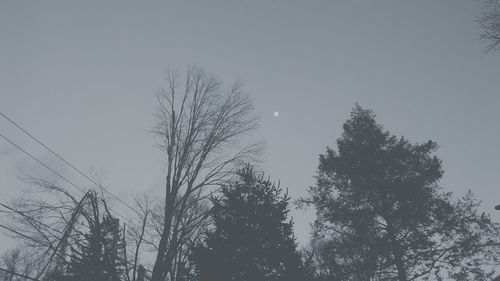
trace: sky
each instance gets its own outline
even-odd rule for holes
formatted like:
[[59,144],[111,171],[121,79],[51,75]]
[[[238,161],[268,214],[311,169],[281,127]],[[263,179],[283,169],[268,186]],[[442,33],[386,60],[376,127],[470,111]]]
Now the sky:
[[[99,175],[105,187],[128,202],[132,202],[132,195],[161,190],[163,175],[161,169],[162,154],[149,130],[153,127],[156,104],[155,91],[166,85],[163,77],[167,69],[185,70],[188,65],[201,66],[228,84],[237,79],[243,80],[262,120],[259,130],[252,137],[266,141],[266,150],[260,167],[296,199],[307,194],[306,189],[313,184],[319,155],[335,145],[342,132],[342,126],[356,102],[376,113],[377,119],[385,128],[414,142],[435,141],[440,145],[437,155],[442,159],[445,174],[440,184],[458,198],[470,188],[482,203],[482,208],[500,223],[500,213],[492,208],[500,202],[500,194],[497,177],[500,171],[500,132],[497,127],[500,122],[500,53],[485,53],[486,43],[479,40],[480,30],[476,21],[482,8],[480,0],[433,0],[403,1],[399,0],[271,1],[9,1],[0,1],[0,110],[80,169]],[[54,177],[49,172],[0,138],[0,199],[6,202],[30,189],[18,179],[23,174]],[[25,148],[78,185],[90,187],[89,183],[20,132],[4,119],[0,117],[0,132]],[[313,211],[292,210],[297,238],[302,247],[308,243]],[[124,208],[115,201],[113,208]],[[11,246],[5,241],[0,249]]]

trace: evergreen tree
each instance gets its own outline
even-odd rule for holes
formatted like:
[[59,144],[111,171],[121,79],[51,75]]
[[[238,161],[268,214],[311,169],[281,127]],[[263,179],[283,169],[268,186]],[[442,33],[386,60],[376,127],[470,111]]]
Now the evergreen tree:
[[238,172],[239,180],[233,182],[226,186],[221,186],[221,196],[212,199],[211,219],[213,220],[213,229],[207,232],[203,243],[194,248],[192,258],[196,265],[199,281],[233,281],[256,280],[262,281],[281,280],[304,280],[304,274],[302,269],[300,256],[296,249],[296,244],[293,232],[293,221],[287,219],[289,198],[287,194],[282,195],[282,190],[269,180],[265,180],[262,175],[256,175],[249,165]]
[[73,254],[69,266],[69,279],[73,281],[84,281],[88,280],[105,281],[119,281],[124,272],[124,248],[123,239],[120,231],[119,220],[107,215],[93,226],[89,232],[84,234],[84,240],[73,248]]
[[443,174],[441,162],[434,154],[438,144],[431,141],[420,144],[412,144],[405,138],[392,135],[376,122],[374,113],[356,105],[349,120],[344,124],[342,137],[337,140],[337,151],[328,148],[326,154],[321,155],[316,186],[309,188],[310,196],[300,201],[315,206],[317,213],[314,229],[315,258],[318,265],[318,274],[330,280],[397,280],[401,281],[434,279],[439,280],[447,276],[456,280],[490,280],[491,274],[487,265],[497,264],[495,249],[498,236],[498,225],[491,222],[488,216],[477,212],[478,204],[469,192],[463,199],[453,202],[450,193],[443,192],[438,184]]
[[[55,271],[50,274],[48,280],[63,281],[118,281],[126,279],[128,273],[126,270],[126,247],[119,219],[114,218],[110,213],[104,200],[102,200],[106,214],[101,215],[101,211],[99,199],[95,191],[89,191],[86,196],[86,200],[84,206],[78,214],[84,219],[80,224],[88,226],[87,231],[79,230],[74,232],[71,241],[68,241],[68,253],[64,255]],[[70,256],[69,261],[65,256]]]

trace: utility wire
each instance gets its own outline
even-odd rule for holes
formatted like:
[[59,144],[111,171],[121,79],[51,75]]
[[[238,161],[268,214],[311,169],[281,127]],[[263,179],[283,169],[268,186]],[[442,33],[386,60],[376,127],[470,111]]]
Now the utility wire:
[[[47,228],[57,233],[58,234],[63,235],[63,233],[59,230],[47,224],[40,221],[36,221],[28,216],[24,214],[24,212],[15,209],[5,204],[0,202],[0,206],[1,206],[8,210],[12,213],[15,213],[22,216],[34,221],[38,224]],[[15,233],[22,236],[25,238],[29,239],[33,241],[33,239],[29,238],[25,235],[24,235],[17,232]],[[88,227],[90,231],[90,226],[81,224],[84,226]],[[7,229],[11,231],[13,232],[15,230]],[[56,236],[52,233],[49,233],[53,236]],[[2,211],[7,213],[9,213],[6,211]],[[5,228],[6,230],[6,227],[2,227]],[[112,211],[114,210],[109,210]],[[63,237],[59,238],[60,239]]]
[[[57,253],[58,252],[56,248],[50,243],[46,243],[44,242],[29,236],[13,229],[7,226],[0,224],[0,227],[18,235],[24,238],[43,246],[47,247],[55,253]],[[71,258],[72,257],[63,251],[59,253],[63,256]],[[39,278],[42,273],[43,275],[43,273],[42,271],[39,276],[38,276]]]
[[[47,224],[40,221],[33,219],[35,218],[30,217],[27,215],[22,211],[17,210],[5,204],[0,202],[0,206],[1,206],[10,211],[10,213],[14,213],[26,218],[30,221],[32,221],[39,225],[39,226],[43,226],[57,233],[58,234],[63,235],[63,233],[59,230]],[[55,235],[54,234],[49,232],[50,234],[51,235],[55,237]],[[63,237],[59,238],[57,239],[63,239],[61,238]],[[89,229],[91,228],[88,225]]]
[[[49,170],[53,173],[61,178],[66,182],[80,191],[84,194],[87,192],[82,188],[73,183],[65,177],[41,161],[33,155],[18,145],[13,141],[6,137],[2,134],[0,132],[0,136],[18,149],[27,155],[35,161]],[[131,221],[131,220],[120,213],[111,209],[109,210],[114,213],[128,222],[132,225],[138,228],[140,228],[138,225]],[[134,211],[140,215],[140,213],[135,210]]]
[[[7,230],[25,238],[33,242],[38,244],[49,248],[53,250],[55,250],[53,246],[50,244],[45,243],[27,235],[21,233],[7,226],[0,224],[0,228],[3,228]],[[39,279],[32,278],[27,276],[23,276],[12,272],[13,271],[8,271],[0,269],[0,271],[3,271],[8,273],[12,273],[15,275],[26,278],[31,280],[40,281]],[[68,254],[65,252],[60,252],[61,255],[65,257],[74,258],[72,255]],[[77,243],[77,245],[82,246],[82,244]],[[120,261],[124,261],[123,259],[119,259]]]
[[55,251],[54,246],[50,244],[39,241],[39,240],[22,233],[2,224],[0,224],[0,228],[2,228],[18,235],[24,238],[41,245],[48,247],[53,250]]
[[[92,183],[97,187],[101,189],[110,195],[125,206],[127,207],[139,216],[139,218],[142,218],[142,214],[133,207],[124,201],[87,175],[66,160],[59,154],[39,140],[20,125],[0,111],[0,115],[24,133],[58,158],[74,170]],[[12,141],[8,139],[4,136],[0,134],[1,136],[13,145],[28,155],[36,161],[57,175],[63,178],[67,182],[78,189],[84,194],[87,193],[52,169],[21,148]],[[135,227],[140,228],[140,227],[129,219],[121,214],[111,209],[109,210],[114,213],[128,222]],[[148,221],[151,226],[155,227],[152,223]],[[151,235],[147,230],[145,231]]]
[[[47,150],[78,173],[96,186],[104,191],[137,214],[141,217],[142,215],[134,208],[91,178],[73,165],[52,149],[43,143],[7,116],[0,111],[0,115]],[[32,154],[18,145],[13,141],[0,133],[0,136],[5,140],[38,163],[47,169],[84,194],[86,193],[83,188],[78,186],[37,158]],[[39,244],[53,248],[53,246],[44,243],[21,233],[13,229],[0,224],[1,227]],[[141,228],[130,220],[112,209],[109,210],[125,220],[136,227]],[[32,278],[28,276],[20,275],[14,272],[7,271],[0,268],[0,270],[31,280],[40,281],[40,280]],[[3,203],[2,206],[7,207]],[[64,252],[63,255],[68,256]],[[53,227],[48,227],[53,230]]]
[[[97,187],[103,190],[124,205],[141,217],[143,216],[134,208],[125,202],[91,178],[84,173],[62,157],[56,152],[43,143],[22,127],[7,116],[4,113],[0,112],[0,115],[24,133],[34,140],[39,144],[50,152],[85,178],[91,182]],[[11,140],[6,137],[0,133],[0,136],[10,143],[18,149],[43,166],[55,174],[60,177],[65,181],[76,188],[84,194],[86,193],[83,189],[79,187],[41,161]],[[114,213],[132,225],[140,229],[141,227],[136,224],[126,217],[110,208],[109,207],[110,212]],[[151,234],[146,229],[146,233]],[[150,223],[153,227],[155,226]]]
[[63,158],[63,157],[43,143],[25,129],[3,113],[0,111],[0,115],[15,126],[20,130],[46,149],[70,167],[75,171],[95,185],[103,190],[121,203],[126,206],[137,214],[141,217],[142,216],[137,210],[105,188],[90,177],[77,168],[68,161]]
[[69,184],[81,191],[81,192],[85,194],[87,192],[84,189],[78,186],[73,183],[56,171],[51,168],[47,165],[38,159],[30,153],[2,134],[0,132],[0,137],[1,137],[15,147],[27,155],[35,161],[49,170],[61,178]]
[[10,270],[2,268],[0,268],[0,271],[2,271],[12,275],[18,276],[29,280],[36,281],[42,281],[39,279],[37,279],[30,277],[26,275],[20,274]]

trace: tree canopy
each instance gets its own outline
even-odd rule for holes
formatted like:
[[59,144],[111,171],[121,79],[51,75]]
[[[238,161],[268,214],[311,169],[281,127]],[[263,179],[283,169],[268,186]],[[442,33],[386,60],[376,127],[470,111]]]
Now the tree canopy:
[[237,82],[226,88],[215,76],[198,67],[189,67],[182,80],[176,72],[168,72],[166,76],[167,87],[157,93],[158,104],[157,125],[153,131],[158,137],[161,149],[165,154],[165,191],[163,199],[163,219],[159,241],[156,247],[156,256],[151,277],[151,281],[162,281],[168,278],[173,281],[178,280],[179,273],[178,258],[195,231],[196,226],[202,224],[203,216],[191,216],[190,207],[190,200],[200,201],[206,194],[206,189],[217,185],[226,179],[242,162],[253,158],[260,149],[260,143],[241,144],[240,139],[257,128],[260,120],[253,113],[253,105],[248,96],[243,90],[241,83]]
[[500,51],[500,0],[486,0],[482,15],[479,20],[479,23],[482,29],[482,32],[480,36],[483,40],[487,41],[487,51]]
[[248,166],[238,172],[239,180],[223,186],[219,196],[212,199],[213,206],[210,216],[214,225],[213,229],[207,232],[203,243],[197,246],[193,253],[193,258],[197,267],[199,281],[224,280],[259,280],[263,281],[280,280],[304,280],[300,256],[296,249],[296,244],[293,232],[293,222],[287,218],[289,196],[269,180],[264,179],[263,175],[256,175],[252,167]]
[[443,174],[442,163],[435,153],[439,145],[431,141],[418,144],[412,143],[405,138],[393,135],[376,122],[374,113],[356,104],[349,119],[344,124],[342,137],[337,140],[337,151],[328,147],[325,154],[320,155],[316,186],[309,188],[309,197],[301,199],[302,203],[314,205],[318,214],[314,224],[315,259],[318,265],[318,275],[333,280],[416,280],[434,277],[436,281],[446,276],[459,280],[489,280],[492,274],[488,265],[496,264],[495,247],[498,235],[498,225],[493,223],[487,215],[478,213],[478,202],[474,200],[471,193],[457,201],[453,201],[450,193],[443,191],[438,184]]

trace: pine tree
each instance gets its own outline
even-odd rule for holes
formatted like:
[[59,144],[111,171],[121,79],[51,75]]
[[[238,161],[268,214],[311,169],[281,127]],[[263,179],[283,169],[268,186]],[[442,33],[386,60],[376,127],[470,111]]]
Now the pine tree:
[[427,278],[439,279],[447,276],[456,280],[488,280],[491,276],[488,266],[497,263],[495,249],[499,235],[498,225],[492,222],[487,215],[477,212],[478,202],[474,200],[471,193],[456,202],[452,201],[451,193],[444,192],[438,184],[443,174],[441,162],[434,154],[438,145],[431,140],[421,144],[414,144],[402,137],[397,137],[384,130],[376,121],[374,113],[356,105],[349,120],[344,124],[342,137],[337,140],[337,151],[328,148],[326,154],[321,155],[316,185],[309,190],[310,198],[302,199],[303,203],[315,205],[317,216],[314,226],[314,243],[319,275],[331,280],[356,281],[381,280],[421,280]]
[[101,214],[100,202],[96,192],[90,190],[86,197],[87,199],[80,215],[83,219],[82,224],[87,225],[87,231],[75,231],[71,241],[68,246],[68,251],[69,261],[65,258],[61,261],[57,272],[53,272],[49,280],[53,279],[57,281],[121,281],[127,274],[126,270],[125,243],[119,219],[114,218],[110,213],[105,202],[103,200],[105,212]]
[[212,199],[211,219],[213,220],[213,229],[207,232],[204,242],[194,248],[192,258],[196,265],[199,281],[230,281],[257,280],[261,281],[282,280],[304,280],[304,275],[301,264],[300,254],[297,252],[295,238],[293,234],[293,222],[287,218],[289,197],[285,192],[284,196],[281,189],[269,180],[265,180],[262,175],[256,175],[249,165],[238,172],[239,180],[233,182],[226,186],[222,186],[220,196]]
[[84,238],[82,242],[74,247],[74,251],[69,266],[69,276],[72,276],[71,280],[76,281],[96,280],[97,281],[120,281],[120,278],[123,274],[123,239],[120,231],[119,220],[108,215],[105,215],[102,220],[96,223],[87,234],[83,234]]

